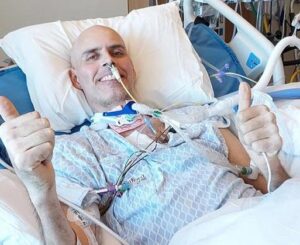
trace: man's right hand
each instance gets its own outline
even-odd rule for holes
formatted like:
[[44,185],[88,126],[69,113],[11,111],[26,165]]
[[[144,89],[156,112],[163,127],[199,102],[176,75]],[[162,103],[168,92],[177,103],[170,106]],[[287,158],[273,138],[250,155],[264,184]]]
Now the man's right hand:
[[5,122],[0,127],[0,136],[7,149],[9,156],[17,174],[26,187],[33,202],[38,201],[47,195],[49,191],[53,190],[55,187],[55,182],[54,171],[51,162],[54,144],[54,133],[47,119],[41,117],[38,112],[33,112],[20,116],[13,104],[6,97],[0,97],[0,114]]

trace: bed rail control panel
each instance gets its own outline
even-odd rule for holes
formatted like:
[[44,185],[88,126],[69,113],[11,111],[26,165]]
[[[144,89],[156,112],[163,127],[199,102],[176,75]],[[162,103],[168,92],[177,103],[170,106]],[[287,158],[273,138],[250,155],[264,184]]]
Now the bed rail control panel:
[[258,66],[261,62],[259,58],[253,53],[251,52],[247,60],[246,65],[251,69],[253,69]]

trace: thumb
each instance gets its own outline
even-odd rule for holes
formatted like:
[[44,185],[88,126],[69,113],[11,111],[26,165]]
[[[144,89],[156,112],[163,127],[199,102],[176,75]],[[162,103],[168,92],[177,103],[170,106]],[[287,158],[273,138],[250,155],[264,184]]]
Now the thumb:
[[250,86],[246,83],[245,82],[241,82],[239,88],[239,111],[242,111],[250,107],[251,107],[251,90]]
[[3,96],[0,96],[0,115],[3,119],[4,121],[8,121],[13,119],[20,115],[19,114],[12,102],[10,100]]

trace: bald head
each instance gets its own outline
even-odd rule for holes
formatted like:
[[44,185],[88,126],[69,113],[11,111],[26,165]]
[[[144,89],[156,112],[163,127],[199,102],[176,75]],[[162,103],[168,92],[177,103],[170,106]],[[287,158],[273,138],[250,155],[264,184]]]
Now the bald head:
[[107,111],[113,109],[115,106],[124,104],[127,99],[130,99],[127,93],[117,79],[113,75],[108,65],[106,64],[113,64],[118,69],[124,85],[132,92],[135,84],[136,76],[132,62],[128,54],[123,40],[117,32],[107,27],[97,25],[89,28],[82,32],[78,38],[74,42],[71,52],[71,60],[72,66],[69,72],[70,78],[74,87],[81,90],[84,93],[85,97],[93,112]]
[[116,31],[111,28],[104,26],[99,25],[95,25],[95,26],[90,27],[83,31],[77,38],[74,42],[72,47],[71,50],[71,66],[76,69],[78,65],[78,63],[82,57],[81,57],[85,51],[88,51],[85,49],[91,48],[91,50],[94,44],[94,40],[98,40],[98,38],[101,42],[101,36],[105,37],[110,36],[116,36],[122,44],[125,48],[125,46],[124,42],[122,38]]

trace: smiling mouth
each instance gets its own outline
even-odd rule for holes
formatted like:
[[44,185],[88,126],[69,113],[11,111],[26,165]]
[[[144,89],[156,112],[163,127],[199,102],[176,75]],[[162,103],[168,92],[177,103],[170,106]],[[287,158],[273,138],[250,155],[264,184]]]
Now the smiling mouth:
[[111,75],[107,75],[105,76],[98,80],[101,82],[115,80],[115,76]]
[[[117,82],[117,79],[111,74],[109,75],[107,75],[99,79],[98,78],[98,82],[103,82],[116,80]],[[125,77],[121,76],[122,79]]]

